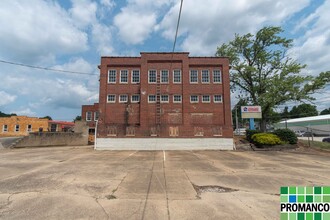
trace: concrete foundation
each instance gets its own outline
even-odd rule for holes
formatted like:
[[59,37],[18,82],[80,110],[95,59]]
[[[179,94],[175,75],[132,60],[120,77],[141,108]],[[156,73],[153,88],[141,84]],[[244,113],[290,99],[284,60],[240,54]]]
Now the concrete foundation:
[[232,138],[177,138],[97,138],[95,146],[95,150],[233,150],[234,146],[234,143]]

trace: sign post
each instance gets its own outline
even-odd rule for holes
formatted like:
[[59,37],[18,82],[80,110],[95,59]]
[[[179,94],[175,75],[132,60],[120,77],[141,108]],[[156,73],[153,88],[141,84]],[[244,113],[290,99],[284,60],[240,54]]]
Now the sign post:
[[262,115],[261,106],[241,106],[241,112],[242,118],[245,118],[250,119],[249,128],[250,130],[254,130],[254,118],[262,118]]

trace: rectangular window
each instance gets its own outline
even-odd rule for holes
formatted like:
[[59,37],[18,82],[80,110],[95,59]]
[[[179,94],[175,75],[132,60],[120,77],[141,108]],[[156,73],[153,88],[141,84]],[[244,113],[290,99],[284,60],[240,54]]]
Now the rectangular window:
[[8,132],[8,125],[3,125],[3,132]]
[[175,126],[177,127],[169,127],[169,136],[176,137],[174,136],[179,136],[179,127]]
[[221,75],[221,71],[219,70],[213,70],[213,82],[216,83],[221,83],[222,82]]
[[173,103],[181,103],[182,101],[182,96],[180,95],[174,95],[173,98]]
[[110,103],[115,103],[116,101],[116,95],[112,94],[109,94],[107,97],[107,102]]
[[203,95],[202,98],[202,102],[205,103],[210,103],[210,96],[208,95]]
[[19,132],[20,128],[20,126],[19,125],[15,125],[15,132]]
[[157,74],[156,70],[149,70],[148,78],[148,82],[151,83],[156,83],[157,82],[156,77]]
[[202,70],[202,77],[201,82],[204,83],[209,83],[210,81],[209,71],[207,70]]
[[160,100],[161,103],[168,103],[169,101],[169,95],[161,95]]
[[94,121],[97,121],[99,118],[99,112],[97,111],[95,112],[94,113]]
[[132,83],[140,83],[140,70],[133,70],[132,73]]
[[161,70],[161,83],[168,83],[169,81],[169,71],[167,70]]
[[148,102],[151,103],[155,103],[156,101],[156,95],[148,95]]
[[193,103],[198,103],[199,102],[198,97],[197,95],[191,95],[190,98],[190,102]]
[[140,100],[140,95],[138,94],[134,94],[136,95],[132,95],[131,98],[131,102],[134,103],[138,103]]
[[222,95],[214,95],[214,103],[222,103]]
[[128,83],[128,70],[121,70],[120,73],[120,83]]
[[32,132],[32,125],[28,124],[30,125],[27,125],[27,132]]
[[120,95],[119,98],[119,102],[122,103],[126,103],[128,100],[128,95]]
[[126,127],[126,136],[135,136],[135,127]]
[[173,73],[173,83],[181,83],[181,70],[174,70]]
[[91,121],[92,119],[92,112],[88,111],[87,113],[86,111],[86,121]]
[[109,70],[108,73],[108,83],[116,83],[116,70]]
[[198,83],[198,71],[196,70],[190,70],[190,83]]

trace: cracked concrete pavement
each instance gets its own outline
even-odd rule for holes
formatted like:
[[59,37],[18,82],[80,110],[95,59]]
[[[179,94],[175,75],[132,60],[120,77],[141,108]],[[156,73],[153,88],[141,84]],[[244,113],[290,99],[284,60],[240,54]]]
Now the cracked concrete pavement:
[[0,219],[183,219],[279,219],[279,186],[296,186],[330,185],[329,160],[330,153],[323,153],[315,151],[282,151],[278,152],[270,151],[265,152],[205,151],[95,151],[90,147],[54,147],[48,148],[5,149],[0,151]]

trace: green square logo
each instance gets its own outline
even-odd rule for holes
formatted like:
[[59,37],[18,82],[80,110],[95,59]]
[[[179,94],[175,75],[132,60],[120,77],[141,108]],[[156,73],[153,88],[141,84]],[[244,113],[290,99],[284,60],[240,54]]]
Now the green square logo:
[[323,202],[325,202],[330,203],[330,195],[325,195],[327,196],[323,196]]
[[280,220],[288,220],[288,213],[281,213],[280,218]]
[[298,191],[298,194],[305,194],[305,187],[297,187]]
[[306,213],[306,220],[313,220],[313,213]]
[[301,195],[302,196],[298,196],[298,202],[301,203],[305,202],[305,196]]
[[330,220],[330,213],[323,213],[323,220]]
[[289,213],[289,220],[296,220],[297,216],[297,214],[295,213]]
[[315,196],[314,197],[314,202],[322,202],[322,196],[317,195]]
[[308,203],[312,203],[313,201],[313,196],[306,196],[306,202]]
[[298,213],[298,218],[296,219],[301,220],[305,220],[305,213]]
[[313,194],[313,187],[306,187],[306,194]]
[[314,194],[321,194],[322,192],[321,191],[321,187],[314,187]]
[[282,187],[280,188],[280,192],[283,196],[283,194],[288,194],[288,187]]
[[322,216],[321,213],[314,213],[314,220],[322,220]]
[[296,187],[289,187],[289,194],[296,194]]
[[280,196],[280,202],[283,203],[287,203],[288,201],[288,196]]
[[330,196],[330,187],[328,186],[324,187],[323,188],[323,194],[329,194]]

